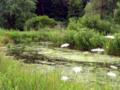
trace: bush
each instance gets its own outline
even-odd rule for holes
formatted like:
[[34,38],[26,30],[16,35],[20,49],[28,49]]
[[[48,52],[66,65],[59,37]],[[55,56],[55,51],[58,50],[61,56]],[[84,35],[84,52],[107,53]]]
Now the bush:
[[7,39],[6,39],[7,37],[10,42],[10,39],[12,43],[17,44],[28,44],[34,42],[38,42],[45,41],[43,42],[50,41],[54,43],[54,44],[58,46],[59,45],[63,43],[63,41],[64,35],[63,37],[64,33],[62,31],[54,30],[45,31],[47,30],[43,31],[40,31],[42,32],[36,31],[26,31],[22,32],[18,31],[13,31],[4,33],[5,39],[4,38],[5,42]]
[[74,30],[79,31],[82,27],[83,29],[83,26],[80,21],[80,20],[75,19],[77,18],[71,18],[70,17],[69,22],[67,29],[70,30]]
[[120,56],[120,33],[119,33],[115,35],[115,39],[114,40],[110,40],[107,42],[105,48],[106,46],[106,50],[108,54],[113,55]]
[[71,48],[74,48],[75,46],[75,44],[74,37],[77,32],[73,30],[68,30],[65,32],[64,39],[64,43],[69,43]]
[[102,20],[101,21],[100,16],[96,15],[97,16],[83,16],[83,17],[78,19],[78,20],[73,18],[69,20],[69,22],[68,29],[73,30],[77,30],[78,31],[82,29],[80,28],[86,28],[93,29],[99,32],[104,33],[104,34],[113,32],[112,29],[112,24],[108,21]]
[[103,47],[104,43],[104,41],[101,35],[100,34],[95,32],[96,31],[90,30],[81,30],[83,31],[79,31],[76,35],[75,33],[74,39],[76,48],[84,51],[90,50],[94,48]]
[[48,40],[48,32],[37,32],[33,31],[29,32],[25,31],[27,32],[23,31],[25,32],[17,32],[19,31],[15,32],[17,31],[11,31],[13,32],[9,32],[7,35],[12,41],[13,39],[13,43],[17,44],[24,43],[29,44],[31,42],[35,42],[44,41]]
[[24,28],[26,30],[32,30],[30,29],[34,30],[37,30],[45,28],[54,28],[57,24],[57,23],[54,19],[50,18],[47,16],[38,16],[36,17],[35,17],[31,19],[30,19],[27,21],[26,22]]
[[61,31],[56,31],[58,30],[54,31],[49,31],[48,34],[47,38],[48,36],[48,41],[49,41],[53,42],[55,46],[59,46],[64,43],[64,33]]

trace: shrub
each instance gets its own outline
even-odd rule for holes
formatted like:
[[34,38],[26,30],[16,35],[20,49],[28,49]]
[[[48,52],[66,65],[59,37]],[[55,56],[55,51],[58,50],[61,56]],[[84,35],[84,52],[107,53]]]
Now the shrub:
[[106,34],[107,33],[111,33],[112,31],[112,26],[111,28],[112,24],[108,21],[102,20],[101,21],[100,16],[96,15],[97,16],[84,16],[81,18],[80,18],[77,20],[73,18],[69,20],[69,22],[68,29],[73,30],[77,30],[78,31],[82,29],[80,28],[86,28],[93,29],[99,32]]
[[120,33],[119,33],[115,35],[115,39],[111,40],[110,40],[107,42],[105,48],[106,46],[106,50],[108,54],[113,55],[120,56]]
[[14,31],[11,31],[13,32],[10,32],[6,35],[11,39],[11,41],[12,39],[15,44],[26,43],[27,44],[31,42],[39,42],[40,40],[44,40],[44,41],[48,40],[47,37],[47,35],[48,37],[47,32],[40,32],[31,31],[29,32],[27,31],[25,32],[26,31],[22,32],[16,31],[18,32]]
[[[13,31],[5,33],[3,36],[6,35],[7,37],[6,36],[5,38],[5,42],[6,40],[8,41],[9,40],[10,42],[10,39],[12,43],[17,44],[28,44],[33,42],[37,42],[44,41],[44,42],[49,41],[53,42],[54,44],[58,46],[59,45],[63,43],[64,33],[62,31],[56,30],[52,30],[46,31],[47,30],[44,31],[40,31],[42,32],[36,31],[26,31],[22,32],[18,31]],[[8,40],[6,39],[7,38],[8,38]]]
[[74,30],[79,31],[82,27],[83,29],[83,26],[80,21],[80,20],[75,19],[77,18],[71,18],[70,17],[69,22],[67,29],[70,30]]
[[89,50],[90,50],[94,48],[103,47],[103,44],[104,42],[101,35],[100,34],[95,32],[96,31],[90,30],[81,30],[83,31],[79,31],[76,35],[75,33],[74,39],[76,48],[82,50],[86,50],[84,51]]
[[53,42],[55,46],[59,46],[64,43],[64,33],[61,31],[56,31],[58,30],[54,31],[49,31],[48,34],[47,38],[48,36],[48,41],[49,41]]
[[25,30],[29,30],[33,29],[34,30],[38,30],[42,28],[42,29],[45,28],[52,28],[56,26],[57,24],[57,23],[54,19],[50,18],[47,16],[39,16],[35,17],[31,19],[30,19],[27,21],[26,22],[24,28]]
[[67,30],[65,33],[64,37],[64,41],[65,43],[69,43],[71,48],[74,48],[75,45],[74,36],[77,32],[73,30]]

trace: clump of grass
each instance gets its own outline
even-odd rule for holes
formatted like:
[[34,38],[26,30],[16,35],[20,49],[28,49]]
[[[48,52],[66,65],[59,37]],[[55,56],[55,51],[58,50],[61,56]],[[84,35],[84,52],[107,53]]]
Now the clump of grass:
[[52,30],[54,31],[40,31],[42,32],[36,31],[26,31],[22,32],[18,31],[12,31],[8,33],[7,34],[8,37],[12,40],[13,40],[13,43],[17,44],[24,43],[28,44],[32,42],[48,41],[51,41],[58,45],[61,41],[62,43],[62,37],[63,39],[62,34],[62,32],[57,30],[58,31]]
[[92,30],[86,29],[81,31],[80,31],[75,34],[74,39],[76,48],[77,48],[84,51],[84,50],[88,50],[89,51],[94,48],[103,47],[104,39],[102,39],[102,35],[101,35],[98,33]]
[[115,34],[115,38],[113,39],[108,39],[108,41],[105,46],[106,48],[107,53],[111,55],[120,56],[120,33],[116,33],[118,34]]

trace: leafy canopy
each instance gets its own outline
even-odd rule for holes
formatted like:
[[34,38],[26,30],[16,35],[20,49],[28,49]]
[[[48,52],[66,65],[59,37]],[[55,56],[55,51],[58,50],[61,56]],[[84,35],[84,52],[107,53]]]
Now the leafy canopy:
[[17,28],[22,29],[23,27],[24,22],[29,18],[32,18],[30,17],[34,16],[34,11],[36,7],[36,3],[34,2],[37,0],[0,0],[0,25],[1,27],[12,28]]

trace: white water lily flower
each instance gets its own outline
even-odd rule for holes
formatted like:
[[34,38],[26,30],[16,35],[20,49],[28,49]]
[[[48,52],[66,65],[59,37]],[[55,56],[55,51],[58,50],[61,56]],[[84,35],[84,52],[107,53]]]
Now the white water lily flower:
[[111,65],[110,68],[114,69],[118,69],[118,67]]
[[107,35],[107,36],[104,37],[110,39],[115,39],[115,37],[111,35]]
[[68,43],[64,43],[66,44],[62,44],[61,47],[62,48],[66,48],[70,46],[70,44]]
[[76,73],[78,73],[82,71],[82,67],[73,67],[72,70]]
[[61,79],[63,81],[68,81],[69,79],[70,78],[66,76],[62,76]]
[[109,76],[115,78],[117,76],[113,71],[112,73],[111,71],[106,74]]
[[97,48],[95,49],[91,49],[91,52],[104,52],[105,50],[101,48]]

